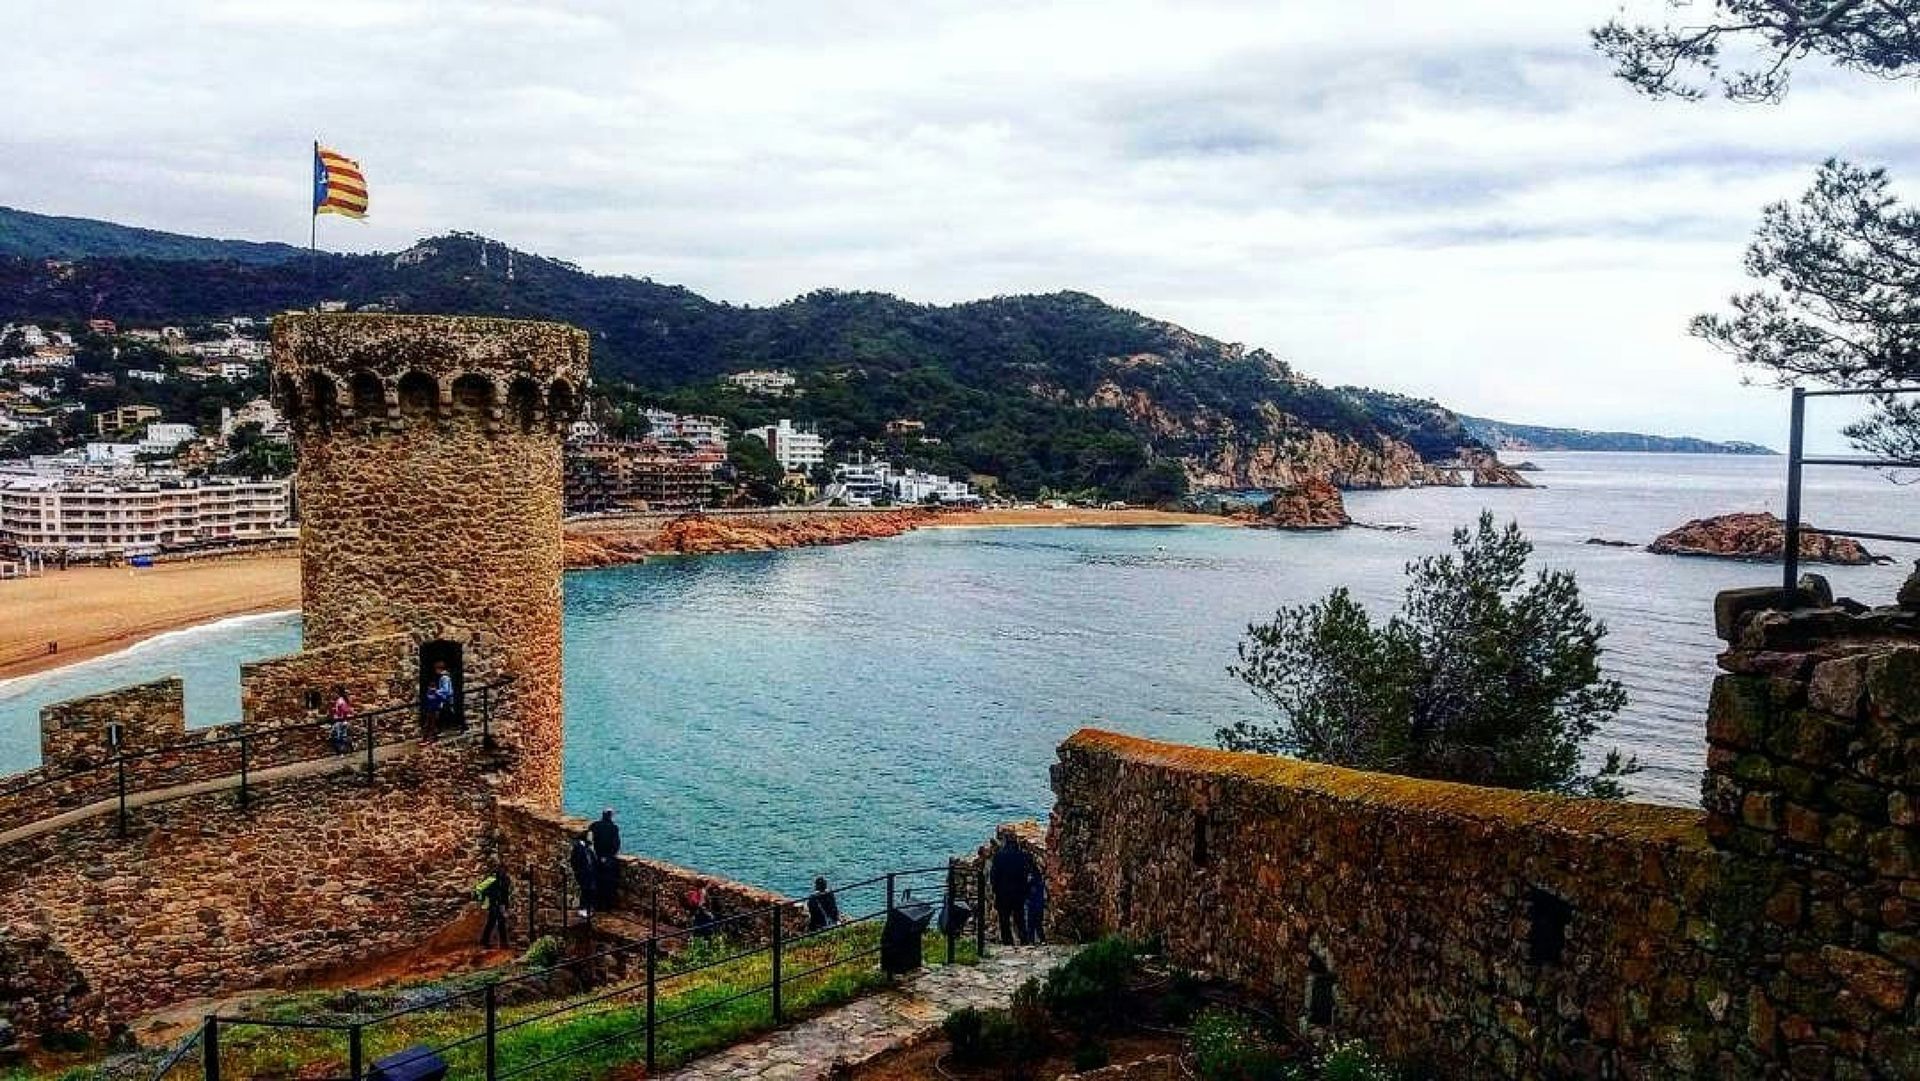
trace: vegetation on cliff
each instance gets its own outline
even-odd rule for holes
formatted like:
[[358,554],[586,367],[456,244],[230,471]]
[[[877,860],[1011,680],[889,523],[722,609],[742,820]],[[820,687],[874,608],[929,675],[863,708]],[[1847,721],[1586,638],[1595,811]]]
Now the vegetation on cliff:
[[1344,587],[1313,604],[1283,608],[1271,623],[1250,625],[1230,671],[1279,711],[1273,723],[1239,722],[1216,733],[1219,744],[1229,750],[1277,753],[1358,768],[1502,787],[1617,798],[1625,794],[1620,779],[1638,767],[1615,751],[1593,772],[1583,768],[1584,745],[1626,704],[1624,689],[1599,671],[1605,627],[1585,610],[1572,573],[1545,570],[1523,587],[1532,545],[1513,523],[1498,530],[1490,513],[1482,513],[1476,530],[1455,530],[1452,554],[1428,557],[1407,565],[1408,590],[1401,611],[1379,626]]
[[[1084,492],[1103,498],[1158,503],[1179,498],[1190,483],[1224,487],[1284,486],[1311,474],[1356,487],[1423,482],[1422,464],[1476,446],[1452,414],[1432,403],[1320,386],[1266,351],[1214,340],[1079,293],[1001,297],[947,306],[916,304],[890,295],[822,290],[764,309],[713,302],[684,289],[635,278],[598,276],[472,235],[456,234],[423,241],[399,255],[326,255],[283,265],[119,255],[62,261],[0,255],[0,320],[114,318],[126,323],[176,323],[310,306],[319,297],[398,310],[562,319],[592,332],[595,374],[616,416],[641,403],[722,417],[742,428],[788,417],[813,424],[842,447],[870,444],[909,466],[994,477],[1011,493]],[[723,374],[758,367],[791,370],[800,382],[793,397],[756,397],[717,382]],[[888,420],[919,419],[928,438],[888,439]]]

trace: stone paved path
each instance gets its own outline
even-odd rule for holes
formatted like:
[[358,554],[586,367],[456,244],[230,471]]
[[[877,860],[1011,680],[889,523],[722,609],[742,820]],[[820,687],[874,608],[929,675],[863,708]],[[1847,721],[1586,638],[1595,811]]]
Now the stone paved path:
[[809,1081],[828,1077],[836,1062],[858,1063],[938,1027],[949,1013],[964,1006],[986,1007],[1005,1004],[1014,988],[1030,977],[1044,973],[1072,952],[1068,946],[1029,948],[992,947],[989,956],[977,965],[932,966],[896,989],[878,993],[822,1015],[696,1061],[668,1076],[668,1081]]

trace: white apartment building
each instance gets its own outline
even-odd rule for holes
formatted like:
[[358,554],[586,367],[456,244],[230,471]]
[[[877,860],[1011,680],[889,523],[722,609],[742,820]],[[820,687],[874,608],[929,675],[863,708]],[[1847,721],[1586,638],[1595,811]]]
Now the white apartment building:
[[725,447],[732,435],[725,423],[715,416],[681,415],[657,408],[648,408],[642,413],[648,424],[648,437],[660,443],[685,442],[695,447]]
[[290,482],[284,479],[124,480],[15,476],[0,478],[0,538],[29,551],[65,550],[84,556],[295,538],[298,530],[290,522]]
[[723,380],[750,393],[775,396],[787,394],[793,390],[797,379],[790,373],[783,370],[759,370],[755,369],[724,375]]
[[783,468],[789,472],[809,470],[825,461],[825,440],[815,432],[795,428],[790,419],[781,419],[778,424],[749,430],[746,434],[759,438],[765,443]]
[[17,332],[21,336],[22,344],[28,349],[37,349],[51,344],[47,335],[41,327],[33,324],[8,324],[0,328],[0,341]]
[[0,371],[10,372],[18,374],[27,374],[71,370],[74,366],[74,358],[69,354],[45,351],[31,356],[0,359]]
[[851,506],[873,506],[884,496],[888,501],[904,504],[918,504],[934,501],[949,505],[979,502],[980,498],[966,482],[915,470],[897,471],[889,461],[845,463],[835,468],[835,481],[838,490],[832,493]]

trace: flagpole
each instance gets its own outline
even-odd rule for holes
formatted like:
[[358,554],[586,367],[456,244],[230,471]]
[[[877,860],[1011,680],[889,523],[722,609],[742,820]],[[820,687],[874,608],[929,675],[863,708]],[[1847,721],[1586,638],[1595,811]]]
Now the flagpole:
[[[311,178],[309,187],[310,217],[310,292],[314,297],[313,310],[318,311],[319,305],[317,242],[317,229],[318,207],[314,202]],[[315,138],[309,165],[310,172],[317,167],[319,143]]]

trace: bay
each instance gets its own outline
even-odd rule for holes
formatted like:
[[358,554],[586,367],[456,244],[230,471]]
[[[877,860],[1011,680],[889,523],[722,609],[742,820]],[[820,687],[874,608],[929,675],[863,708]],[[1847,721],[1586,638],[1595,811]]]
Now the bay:
[[[1697,803],[1706,693],[1715,671],[1710,601],[1720,588],[1774,582],[1778,567],[1659,556],[1584,543],[1591,536],[1642,542],[1690,517],[1779,506],[1784,466],[1779,458],[1610,454],[1537,454],[1539,490],[1439,489],[1348,493],[1349,510],[1361,521],[1407,523],[1413,530],[1299,534],[1207,527],[1159,529],[931,529],[855,546],[677,559],[569,574],[566,587],[567,807],[581,814],[616,807],[633,850],[783,890],[801,890],[816,872],[842,880],[889,867],[918,866],[975,846],[997,821],[1044,816],[1051,800],[1046,776],[1059,740],[1083,725],[1204,744],[1223,723],[1261,717],[1263,706],[1225,671],[1246,624],[1343,584],[1382,615],[1399,602],[1405,562],[1446,549],[1449,532],[1487,509],[1520,522],[1536,545],[1536,565],[1573,569],[1590,606],[1610,626],[1608,670],[1626,683],[1632,702],[1592,750],[1618,747],[1641,758],[1633,798],[1675,804]],[[33,718],[41,704],[189,666],[190,724],[237,714],[237,663],[295,649],[298,619],[290,616],[207,629],[57,672],[0,683],[0,769],[32,765]],[[1864,472],[1819,476],[1809,489],[1809,520],[1860,529],[1920,532],[1920,495]],[[1840,593],[1885,604],[1907,571],[1906,567],[1821,568]]]

